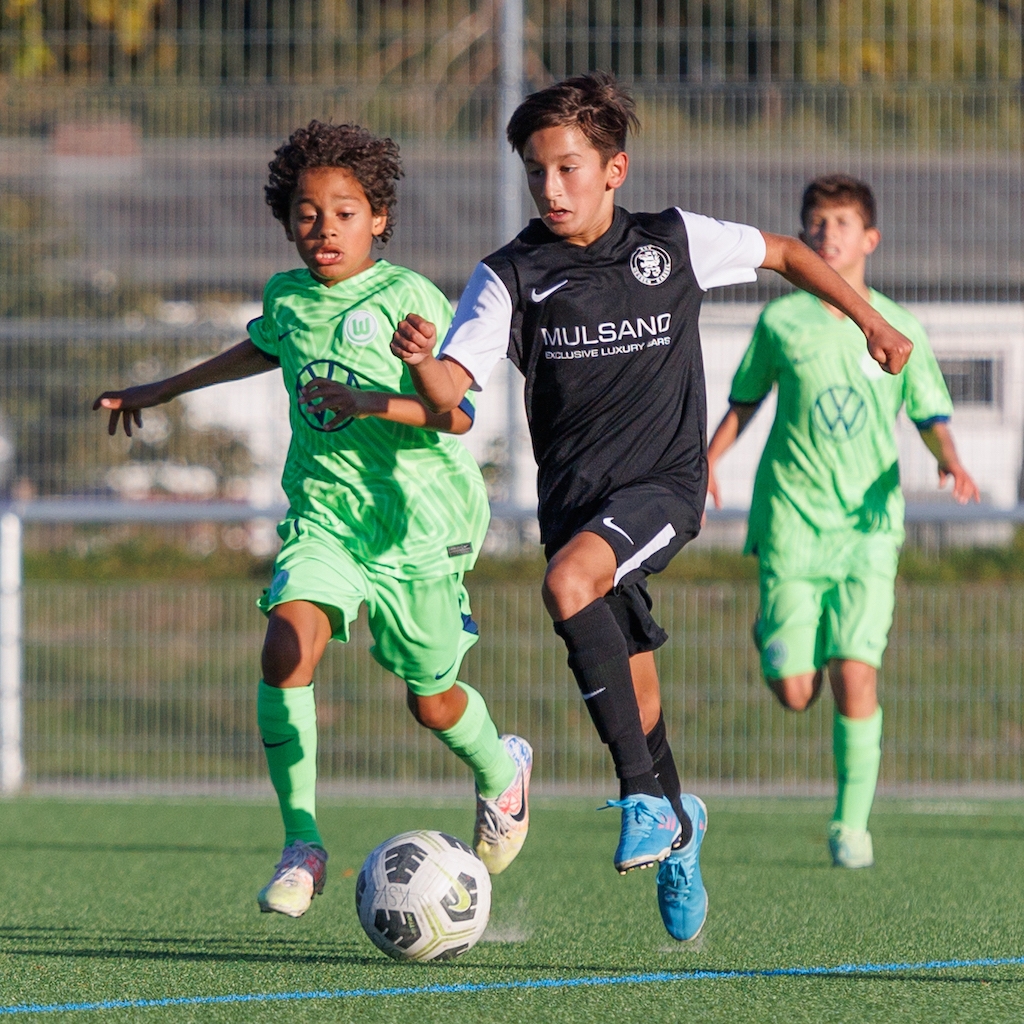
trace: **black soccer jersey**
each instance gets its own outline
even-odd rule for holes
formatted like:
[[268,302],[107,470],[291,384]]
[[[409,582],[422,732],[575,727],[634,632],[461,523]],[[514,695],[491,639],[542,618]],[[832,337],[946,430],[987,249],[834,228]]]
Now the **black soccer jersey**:
[[538,468],[539,515],[543,542],[556,547],[566,542],[610,494],[633,483],[652,482],[670,488],[692,507],[696,533],[706,492],[706,404],[697,317],[704,289],[752,280],[765,255],[764,237],[756,229],[670,209],[657,214],[629,212],[617,206],[610,229],[587,248],[565,242],[535,219],[509,244],[483,260],[473,273],[441,352],[464,366],[481,390],[495,364],[507,355],[525,375],[525,404]]

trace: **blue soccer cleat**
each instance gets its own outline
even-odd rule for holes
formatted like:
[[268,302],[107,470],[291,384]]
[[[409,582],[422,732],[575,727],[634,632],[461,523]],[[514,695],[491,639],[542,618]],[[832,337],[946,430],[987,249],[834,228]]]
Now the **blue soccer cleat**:
[[669,855],[673,843],[681,833],[681,826],[668,799],[644,794],[636,794],[617,801],[608,800],[606,806],[622,808],[622,820],[620,838],[614,858],[615,869],[622,875],[635,868],[645,868],[664,859]]
[[690,840],[683,848],[676,850],[662,863],[657,876],[658,903],[663,922],[670,935],[680,941],[693,940],[700,932],[707,917],[708,897],[702,881],[699,862],[700,848],[706,833],[708,817],[705,804],[696,795],[682,794],[683,807],[692,822],[693,834]]

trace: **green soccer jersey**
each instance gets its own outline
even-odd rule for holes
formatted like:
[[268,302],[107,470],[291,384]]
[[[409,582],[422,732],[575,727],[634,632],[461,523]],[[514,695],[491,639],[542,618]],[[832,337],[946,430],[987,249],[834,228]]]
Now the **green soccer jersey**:
[[730,398],[735,403],[757,403],[777,384],[778,398],[776,416],[757,471],[751,507],[746,550],[766,557],[783,556],[807,542],[808,536],[837,530],[890,531],[902,542],[904,510],[893,427],[901,405],[918,426],[948,419],[953,411],[950,396],[923,328],[909,312],[879,293],[871,291],[871,304],[886,320],[912,340],[914,347],[906,367],[899,375],[886,374],[867,352],[864,335],[851,319],[836,319],[818,299],[802,290],[769,303],[762,312],[751,341],[733,381]]
[[[395,327],[409,312],[416,312],[437,325],[439,339],[444,337],[453,314],[449,302],[433,284],[414,272],[379,259],[370,269],[327,288],[303,268],[275,275],[264,288],[263,315],[248,326],[253,344],[281,364],[284,385],[289,395],[292,436],[282,482],[293,513],[318,522],[335,534],[358,561],[379,572],[407,579],[428,579],[472,568],[488,525],[489,511],[484,482],[471,454],[454,436],[370,417],[350,420],[339,427],[331,412],[319,413],[300,408],[298,392],[315,377],[339,380],[355,388],[416,395],[407,367],[388,350]],[[472,417],[474,409],[467,399],[461,407]]]

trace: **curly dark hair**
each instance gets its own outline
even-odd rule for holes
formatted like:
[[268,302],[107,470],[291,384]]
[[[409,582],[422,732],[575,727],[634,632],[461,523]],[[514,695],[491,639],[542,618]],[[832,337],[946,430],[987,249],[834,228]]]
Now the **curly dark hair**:
[[306,127],[296,129],[285,143],[275,151],[275,159],[269,163],[269,183],[264,190],[267,204],[271,207],[274,217],[287,226],[289,219],[291,201],[303,170],[321,167],[339,167],[348,170],[362,186],[374,215],[387,214],[386,226],[378,240],[383,244],[391,238],[394,226],[394,208],[397,201],[397,182],[403,175],[398,146],[391,138],[379,138],[363,127],[352,124],[333,125],[313,119]]
[[513,113],[506,130],[506,138],[521,158],[530,136],[536,131],[551,127],[577,128],[599,153],[604,163],[624,149],[628,131],[638,132],[640,125],[632,98],[609,72],[596,71],[566,79],[528,96]]

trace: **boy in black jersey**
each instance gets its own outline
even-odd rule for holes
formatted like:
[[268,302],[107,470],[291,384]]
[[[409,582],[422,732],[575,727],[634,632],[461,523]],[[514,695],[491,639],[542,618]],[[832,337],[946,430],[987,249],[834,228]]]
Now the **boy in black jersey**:
[[757,267],[766,267],[841,309],[865,332],[869,353],[889,372],[899,372],[913,346],[801,241],[673,209],[656,214],[634,214],[614,205],[615,190],[626,180],[629,160],[624,150],[627,131],[638,126],[632,102],[606,73],[593,73],[556,84],[525,99],[508,124],[507,138],[521,156],[540,217],[475,268],[438,358],[433,357],[434,325],[412,314],[398,326],[392,351],[409,365],[417,391],[431,410],[453,410],[471,387],[480,391],[498,360],[510,357],[526,377],[525,402],[538,467],[539,517],[548,563],[542,595],[600,737],[609,747],[620,783],[621,837],[613,862],[620,873],[659,862],[658,899],[664,924],[679,941],[696,938],[706,917],[707,897],[699,871],[699,850],[708,819],[704,803],[681,789],[662,714],[653,652],[668,638],[653,618],[644,578],[661,570],[699,530],[707,482],[704,379],[697,323],[703,292],[713,287],[755,280]]

